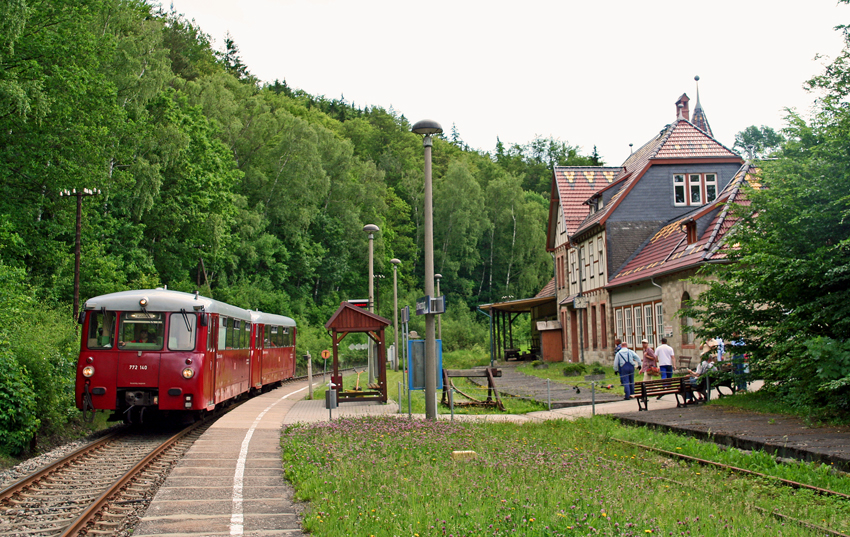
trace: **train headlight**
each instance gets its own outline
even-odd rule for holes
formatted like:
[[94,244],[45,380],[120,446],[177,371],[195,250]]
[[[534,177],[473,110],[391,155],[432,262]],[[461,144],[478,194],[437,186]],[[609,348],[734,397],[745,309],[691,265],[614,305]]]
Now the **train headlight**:
[[90,365],[83,367],[82,373],[84,377],[89,378],[93,376],[95,371],[94,367]]
[[183,378],[188,379],[192,378],[194,375],[194,370],[190,368],[186,368],[182,370],[182,374]]

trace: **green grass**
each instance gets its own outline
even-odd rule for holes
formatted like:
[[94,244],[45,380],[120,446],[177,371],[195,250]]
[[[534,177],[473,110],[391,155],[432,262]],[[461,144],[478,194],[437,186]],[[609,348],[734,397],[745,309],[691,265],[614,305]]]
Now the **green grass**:
[[[565,368],[569,367],[570,363],[566,362],[547,362],[548,367],[544,369],[535,369],[533,365],[529,362],[518,366],[517,370],[526,375],[574,386],[589,387],[591,382],[584,379],[584,375],[591,375],[591,366],[587,366],[587,371],[577,376],[565,376],[564,373]],[[602,384],[609,384],[620,385],[620,380],[619,375],[615,374],[612,367],[603,367],[606,376],[604,380],[596,381],[597,385]],[[619,392],[622,393],[622,387]]]
[[[282,434],[282,462],[287,478],[295,485],[297,498],[311,503],[302,525],[315,536],[414,536],[437,535],[468,536],[499,535],[549,536],[566,535],[688,535],[787,536],[818,535],[813,530],[777,520],[754,509],[759,506],[842,532],[850,531],[850,507],[847,503],[704,467],[671,460],[609,440],[621,427],[608,420],[551,421],[539,424],[473,423],[383,418],[341,420],[288,427]],[[468,462],[455,462],[451,457],[452,450],[473,450],[478,457]]]
[[763,451],[744,451],[674,433],[665,433],[642,427],[626,427],[606,425],[606,419],[595,421],[599,434],[604,437],[619,439],[642,444],[672,452],[737,467],[783,479],[794,481],[843,493],[850,494],[850,474],[834,470],[833,465],[800,461],[792,463],[777,462],[776,456]]
[[821,409],[791,405],[776,395],[765,391],[738,393],[733,397],[725,397],[718,399],[713,398],[710,404],[741,409],[745,411],[773,414],[777,414],[797,417],[803,419],[808,426],[830,425],[845,425],[850,424],[850,413],[846,413],[842,416],[824,416]]

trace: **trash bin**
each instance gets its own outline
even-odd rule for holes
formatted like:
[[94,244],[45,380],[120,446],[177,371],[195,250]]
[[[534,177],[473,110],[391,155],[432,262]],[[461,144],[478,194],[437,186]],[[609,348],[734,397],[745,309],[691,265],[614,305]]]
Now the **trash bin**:
[[326,409],[336,409],[338,405],[337,398],[337,394],[336,390],[332,389],[328,389],[325,395],[325,399]]

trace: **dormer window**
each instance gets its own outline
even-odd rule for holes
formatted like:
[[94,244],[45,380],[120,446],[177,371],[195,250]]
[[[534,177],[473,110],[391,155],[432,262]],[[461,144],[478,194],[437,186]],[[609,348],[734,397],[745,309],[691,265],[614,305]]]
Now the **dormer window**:
[[687,244],[690,245],[694,244],[697,240],[697,236],[696,221],[690,221],[685,224],[685,230],[687,238]]
[[674,196],[674,206],[698,206],[713,202],[717,197],[717,173],[690,173],[688,174],[676,174],[673,176]]

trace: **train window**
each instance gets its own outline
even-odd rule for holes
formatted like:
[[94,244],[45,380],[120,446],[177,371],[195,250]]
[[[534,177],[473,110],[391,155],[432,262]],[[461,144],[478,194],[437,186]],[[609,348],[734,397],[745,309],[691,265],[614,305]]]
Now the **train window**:
[[262,345],[263,337],[263,332],[262,328],[258,327],[256,331],[255,338],[255,348],[263,348],[263,343]]
[[287,347],[291,346],[291,338],[290,334],[289,329],[288,327],[282,327],[281,329],[283,338],[282,345]]
[[89,321],[87,343],[87,349],[105,349],[112,348],[114,342],[115,320],[115,312],[109,312],[91,311],[89,314]]
[[219,320],[218,350],[223,350],[226,348],[227,332],[227,327],[229,319],[222,316]]
[[192,314],[172,313],[170,317],[168,344],[169,350],[186,351],[194,350],[195,346],[196,325],[197,315],[193,313]]
[[266,327],[268,332],[267,338],[271,347],[278,347],[277,337],[278,327],[273,326],[271,327]]
[[120,349],[129,350],[161,350],[163,346],[164,326],[164,316],[160,313],[134,312],[133,313],[125,312],[120,315],[118,333],[119,340],[118,344]]
[[244,335],[242,348],[246,349],[250,347],[251,335],[252,327],[252,323],[246,321],[245,328],[243,334]]

